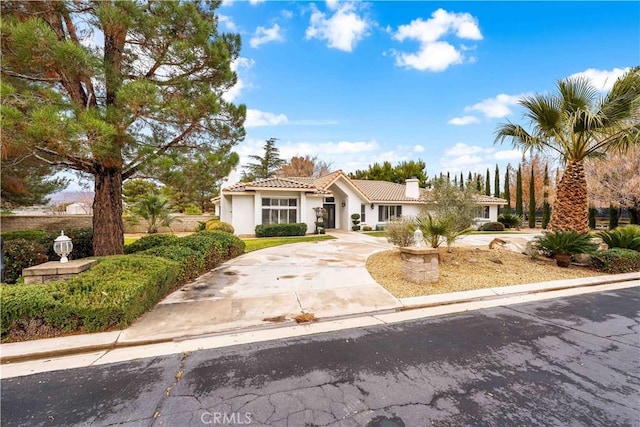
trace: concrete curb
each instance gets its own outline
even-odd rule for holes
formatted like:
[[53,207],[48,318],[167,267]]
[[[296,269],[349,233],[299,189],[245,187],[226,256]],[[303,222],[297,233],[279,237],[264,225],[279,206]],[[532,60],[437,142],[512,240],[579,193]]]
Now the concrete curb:
[[[291,328],[299,326],[298,324],[288,322],[281,324],[272,324],[227,330],[200,335],[169,337],[155,340],[149,339],[125,342],[119,341],[122,331],[117,331],[70,336],[4,344],[0,344],[0,364],[4,364],[102,351],[107,351],[115,349],[198,339],[205,337],[231,335],[254,331]],[[640,272],[600,276],[492,288],[408,298],[399,298],[402,306],[395,310],[383,310],[321,319],[319,323],[363,317],[417,309],[499,299],[507,297],[548,292],[574,288],[587,287],[631,281],[636,280],[640,281]]]

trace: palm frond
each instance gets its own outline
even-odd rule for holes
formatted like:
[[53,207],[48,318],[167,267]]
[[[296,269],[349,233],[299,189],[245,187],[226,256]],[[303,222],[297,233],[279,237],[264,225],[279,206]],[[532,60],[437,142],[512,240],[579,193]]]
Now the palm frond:
[[561,123],[562,113],[557,97],[537,94],[536,95],[526,96],[520,100],[519,104],[525,108],[524,116],[528,118],[535,127],[538,132],[543,134],[548,135],[556,133]]
[[584,77],[575,77],[562,80],[557,83],[561,102],[561,106],[562,111],[572,114],[580,110],[587,110],[593,106],[598,95],[598,92],[589,79]]

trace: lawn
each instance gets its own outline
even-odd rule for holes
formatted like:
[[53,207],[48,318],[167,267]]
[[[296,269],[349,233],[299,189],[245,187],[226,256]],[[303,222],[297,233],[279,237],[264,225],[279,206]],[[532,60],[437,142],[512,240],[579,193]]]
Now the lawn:
[[335,239],[334,237],[327,235],[310,235],[312,236],[288,237],[253,238],[247,239],[243,239],[246,245],[245,252],[252,252],[258,250],[287,244],[305,242],[311,242]]

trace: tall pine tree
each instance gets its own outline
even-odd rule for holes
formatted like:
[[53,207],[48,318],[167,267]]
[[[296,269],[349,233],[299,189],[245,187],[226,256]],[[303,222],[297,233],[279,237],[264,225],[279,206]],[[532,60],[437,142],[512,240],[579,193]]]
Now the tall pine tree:
[[504,188],[505,186],[504,197],[507,202],[507,206],[506,210],[508,214],[511,214],[511,210],[512,208],[511,204],[510,183],[510,165],[508,165],[505,174],[505,181]]
[[494,197],[499,198],[500,196],[500,178],[498,165],[496,164],[494,180]]
[[490,173],[488,167],[486,172],[485,189],[485,195],[489,196],[491,195],[490,180]]

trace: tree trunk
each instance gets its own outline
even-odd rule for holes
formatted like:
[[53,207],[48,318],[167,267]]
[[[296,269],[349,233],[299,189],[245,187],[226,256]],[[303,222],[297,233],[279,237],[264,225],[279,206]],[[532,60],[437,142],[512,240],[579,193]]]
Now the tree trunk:
[[550,229],[555,230],[564,231],[573,230],[581,234],[585,233],[589,231],[588,222],[588,207],[587,186],[583,162],[570,162],[567,167],[557,188],[556,197],[551,214]]
[[633,208],[628,208],[628,211],[630,220],[630,224],[640,224],[640,208],[632,207]]
[[95,181],[95,193],[93,207],[93,225],[94,237],[93,246],[95,256],[102,256],[123,254],[124,244],[123,236],[124,232],[122,215],[123,211],[122,202],[122,173],[120,169],[116,168],[110,168],[100,167],[94,177]]

